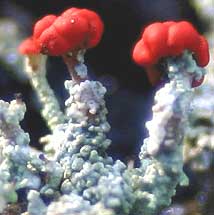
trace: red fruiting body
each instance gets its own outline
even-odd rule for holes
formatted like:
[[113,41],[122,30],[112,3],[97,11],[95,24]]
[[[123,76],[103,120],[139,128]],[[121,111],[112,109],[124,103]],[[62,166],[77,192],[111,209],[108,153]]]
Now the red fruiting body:
[[79,12],[81,10],[78,8],[73,7],[71,8],[70,8],[64,11],[61,15],[61,16],[69,18],[70,16],[76,12]]
[[99,16],[94,12],[86,9],[70,8],[63,13],[59,16],[55,18],[54,16],[47,16],[37,22],[34,28],[34,32],[33,36],[41,48],[41,52],[46,54],[53,55],[62,55],[70,51],[83,48],[86,49],[91,48],[97,45],[101,38],[103,31],[103,24]]
[[40,49],[39,47],[34,41],[32,37],[30,37],[26,39],[20,44],[19,48],[18,48],[20,53],[24,55],[35,55],[40,53]]
[[[132,56],[135,62],[139,65],[144,66],[148,70],[156,64],[158,63],[161,58],[165,57],[174,56],[178,56],[182,54],[184,50],[189,50],[194,54],[196,61],[199,66],[203,67],[207,65],[209,61],[209,53],[208,44],[205,38],[199,34],[189,22],[185,21],[176,22],[172,21],[168,21],[161,23],[157,22],[152,24],[145,28],[141,38],[136,44],[134,48]],[[201,81],[197,81],[198,84]],[[154,80],[156,78],[151,78]],[[154,69],[151,70],[154,71]]]
[[40,37],[44,30],[45,30],[52,25],[54,21],[55,21],[57,17],[54,15],[48,15],[44,17],[38,21],[37,22],[34,26],[34,28],[33,35],[35,39],[38,39]]
[[86,9],[82,9],[80,12],[81,15],[89,21],[89,31],[87,43],[87,47],[90,48],[94,47],[98,44],[101,39],[102,33],[103,33],[103,29],[104,27],[102,22],[98,15],[94,12]]
[[[98,44],[101,39],[104,27],[102,21],[98,15],[94,12],[86,9],[70,8],[62,13],[60,16],[48,15],[39,20],[34,26],[33,35],[30,43],[28,42],[28,49],[31,49],[30,45],[31,44],[33,51],[36,46],[37,48],[37,53],[41,53],[50,55],[54,56],[66,54],[68,52],[80,49],[86,49],[94,47]],[[22,54],[27,54],[27,52],[23,51],[22,43],[19,49]]]
[[193,78],[191,85],[193,88],[196,87],[200,86],[203,82],[204,80],[204,75],[203,77],[198,80],[197,80]]
[[168,27],[164,25],[161,23],[156,23],[152,24],[146,28],[143,35],[142,34],[142,39],[147,47],[147,52],[150,52],[150,56],[151,56],[150,60],[151,64],[155,63],[158,60],[159,56],[165,56],[168,52],[168,51],[165,45],[167,42]]
[[195,55],[196,61],[197,61],[199,66],[204,67],[208,64],[209,60],[209,48],[207,40],[206,41],[205,37],[201,36],[199,38],[200,41],[196,49]]

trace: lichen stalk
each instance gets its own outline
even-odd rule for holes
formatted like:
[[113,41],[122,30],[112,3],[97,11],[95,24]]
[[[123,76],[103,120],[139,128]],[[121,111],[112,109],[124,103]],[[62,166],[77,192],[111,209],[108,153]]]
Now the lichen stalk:
[[128,214],[134,198],[131,193],[131,188],[128,181],[124,176],[126,165],[119,161],[113,162],[112,158],[107,156],[106,151],[111,142],[106,136],[110,129],[110,127],[106,119],[107,110],[105,106],[104,97],[106,90],[100,82],[87,80],[77,83],[73,80],[65,81],[65,86],[71,96],[66,100],[67,116],[70,120],[65,124],[58,126],[53,135],[52,140],[55,153],[56,151],[54,160],[60,163],[64,170],[61,188],[61,192],[66,195],[76,194],[77,196],[81,196],[84,200],[89,202],[92,208],[98,203],[102,204],[104,208],[119,212],[116,214]]
[[46,76],[46,64],[47,56],[40,54],[36,55],[27,55],[25,58],[25,71],[27,74],[30,80],[30,82],[32,86],[35,90],[40,101],[42,106],[42,111],[41,113],[51,131],[53,131],[56,126],[60,124],[65,122],[65,118],[64,113],[60,110],[60,106],[53,91],[48,83]]
[[204,75],[204,69],[198,68],[192,57],[191,53],[185,52],[182,57],[174,58],[170,58],[166,60],[167,64],[167,70],[170,82],[168,83],[155,94],[155,104],[152,109],[153,111],[153,115],[152,120],[146,123],[147,128],[149,133],[149,137],[145,139],[139,156],[141,163],[140,168],[130,172],[133,183],[133,188],[137,199],[133,210],[132,214],[141,214],[153,215],[158,213],[164,207],[170,204],[171,198],[175,193],[175,189],[178,184],[185,185],[189,182],[183,171],[183,146],[182,144],[186,126],[187,126],[187,118],[189,111],[190,104],[193,92],[191,85],[194,78],[199,79]]
[[[1,125],[0,130],[0,184],[4,184],[0,194],[1,205],[5,207],[8,202],[16,202],[19,189],[25,189],[27,194],[26,200],[28,204],[26,214],[31,215],[67,214],[74,215],[83,215],[87,214],[96,215],[137,215],[141,214],[156,215],[162,207],[169,205],[171,198],[175,193],[175,188],[178,183],[182,185],[188,183],[183,170],[182,149],[182,143],[191,96],[193,91],[191,88],[193,80],[201,79],[204,74],[204,70],[198,68],[190,53],[185,52],[182,57],[167,58],[167,69],[170,82],[157,92],[153,109],[153,118],[147,125],[150,136],[145,140],[140,153],[141,167],[134,169],[128,169],[126,165],[119,160],[115,161],[106,154],[106,150],[111,142],[107,137],[110,127],[106,118],[107,110],[105,104],[104,97],[106,90],[100,82],[87,80],[78,83],[74,80],[65,81],[65,87],[69,93],[69,97],[65,103],[67,109],[66,116],[69,120],[63,124],[58,125],[51,136],[49,146],[53,147],[54,154],[47,156],[34,150],[29,147],[29,136],[20,128],[19,121],[24,118],[25,104],[19,99],[8,103],[1,101],[0,106]],[[44,199],[49,199],[50,204],[46,203]],[[76,70],[81,75],[81,71]]]
[[79,83],[88,79],[87,74],[87,68],[84,63],[84,58],[85,50],[83,49],[79,49],[81,50],[76,50],[62,55],[64,61],[67,66],[68,70],[72,80],[76,82],[77,83]]

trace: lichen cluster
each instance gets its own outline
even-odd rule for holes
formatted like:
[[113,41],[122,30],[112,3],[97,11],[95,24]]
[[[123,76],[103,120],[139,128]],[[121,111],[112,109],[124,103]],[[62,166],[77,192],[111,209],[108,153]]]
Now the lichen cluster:
[[65,81],[65,85],[70,97],[65,101],[66,111],[66,122],[55,125],[49,138],[49,142],[44,152],[37,151],[29,146],[29,135],[22,130],[19,123],[23,119],[26,108],[23,102],[18,98],[9,103],[0,101],[0,118],[1,122],[0,131],[0,197],[1,213],[10,203],[23,201],[27,203],[27,207],[22,215],[56,215],[60,214],[67,215],[125,215],[156,214],[164,207],[170,204],[171,198],[175,193],[176,184],[187,185],[187,179],[183,171],[183,147],[182,143],[193,89],[191,87],[192,80],[199,78],[204,74],[204,70],[199,68],[192,57],[191,53],[186,52],[180,57],[173,57],[166,60],[166,68],[170,81],[156,93],[152,120],[146,124],[150,136],[144,140],[139,157],[141,163],[138,168],[127,168],[127,165],[120,161],[115,161],[107,155],[106,150],[111,142],[106,136],[110,128],[106,117],[107,111],[105,104],[104,97],[106,90],[100,82],[89,80],[78,82],[71,80]]

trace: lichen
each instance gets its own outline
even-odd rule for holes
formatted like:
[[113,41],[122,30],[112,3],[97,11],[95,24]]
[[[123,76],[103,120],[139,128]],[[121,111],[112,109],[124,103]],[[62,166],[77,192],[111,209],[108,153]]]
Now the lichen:
[[193,92],[191,85],[193,79],[201,77],[204,73],[204,69],[198,68],[190,52],[185,52],[182,57],[171,57],[166,60],[166,68],[170,81],[156,93],[152,120],[147,122],[146,126],[149,132],[149,137],[144,140],[139,157],[141,163],[138,168],[127,168],[127,165],[120,161],[115,161],[107,155],[106,151],[111,142],[107,137],[110,127],[106,116],[108,112],[105,105],[104,97],[106,90],[99,81],[83,80],[79,83],[73,80],[65,80],[65,87],[69,93],[69,98],[65,101],[67,122],[56,125],[50,137],[48,147],[52,154],[35,150],[29,146],[29,135],[23,131],[19,124],[24,117],[26,108],[23,102],[18,98],[9,103],[0,100],[0,118],[1,122],[0,131],[0,203],[3,211],[7,203],[17,202],[21,191],[23,200],[27,203],[27,210],[24,214],[34,215],[38,214],[45,215],[56,214],[83,215],[87,214],[94,215],[134,215],[145,214],[149,215],[156,214],[164,207],[170,204],[171,198],[175,193],[177,184],[185,185],[189,182],[183,171],[183,138],[187,122],[190,104]]

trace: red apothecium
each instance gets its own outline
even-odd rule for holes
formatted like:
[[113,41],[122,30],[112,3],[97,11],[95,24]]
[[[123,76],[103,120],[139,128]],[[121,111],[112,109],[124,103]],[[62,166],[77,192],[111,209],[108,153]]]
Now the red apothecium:
[[[140,39],[136,44],[133,51],[133,59],[137,64],[145,67],[147,71],[150,80],[154,83],[158,82],[160,78],[160,72],[153,72],[156,70],[155,66],[161,58],[172,56],[178,56],[182,54],[184,50],[188,50],[192,52],[196,60],[197,66],[203,67],[207,65],[209,61],[209,55],[208,44],[205,38],[198,33],[192,25],[192,24],[186,21],[175,22],[173,21],[169,21],[161,23],[159,22],[150,25],[145,28]],[[193,86],[198,86],[203,81],[202,79],[193,84]]]
[[52,15],[48,15],[36,22],[33,32],[33,36],[25,41],[20,45],[19,50],[22,54],[28,54],[28,50],[26,53],[26,49],[31,49],[30,45],[31,47],[38,47],[35,49],[35,54],[39,52],[44,54],[53,55],[51,56],[63,55],[67,53],[75,50],[92,48],[98,44],[101,38],[103,31],[103,24],[99,16],[94,12],[86,9],[70,8],[64,12],[59,16]]
[[28,37],[30,38],[25,39],[21,44],[19,47],[19,52],[24,55],[35,55],[40,53],[40,47],[37,45],[32,37]]

